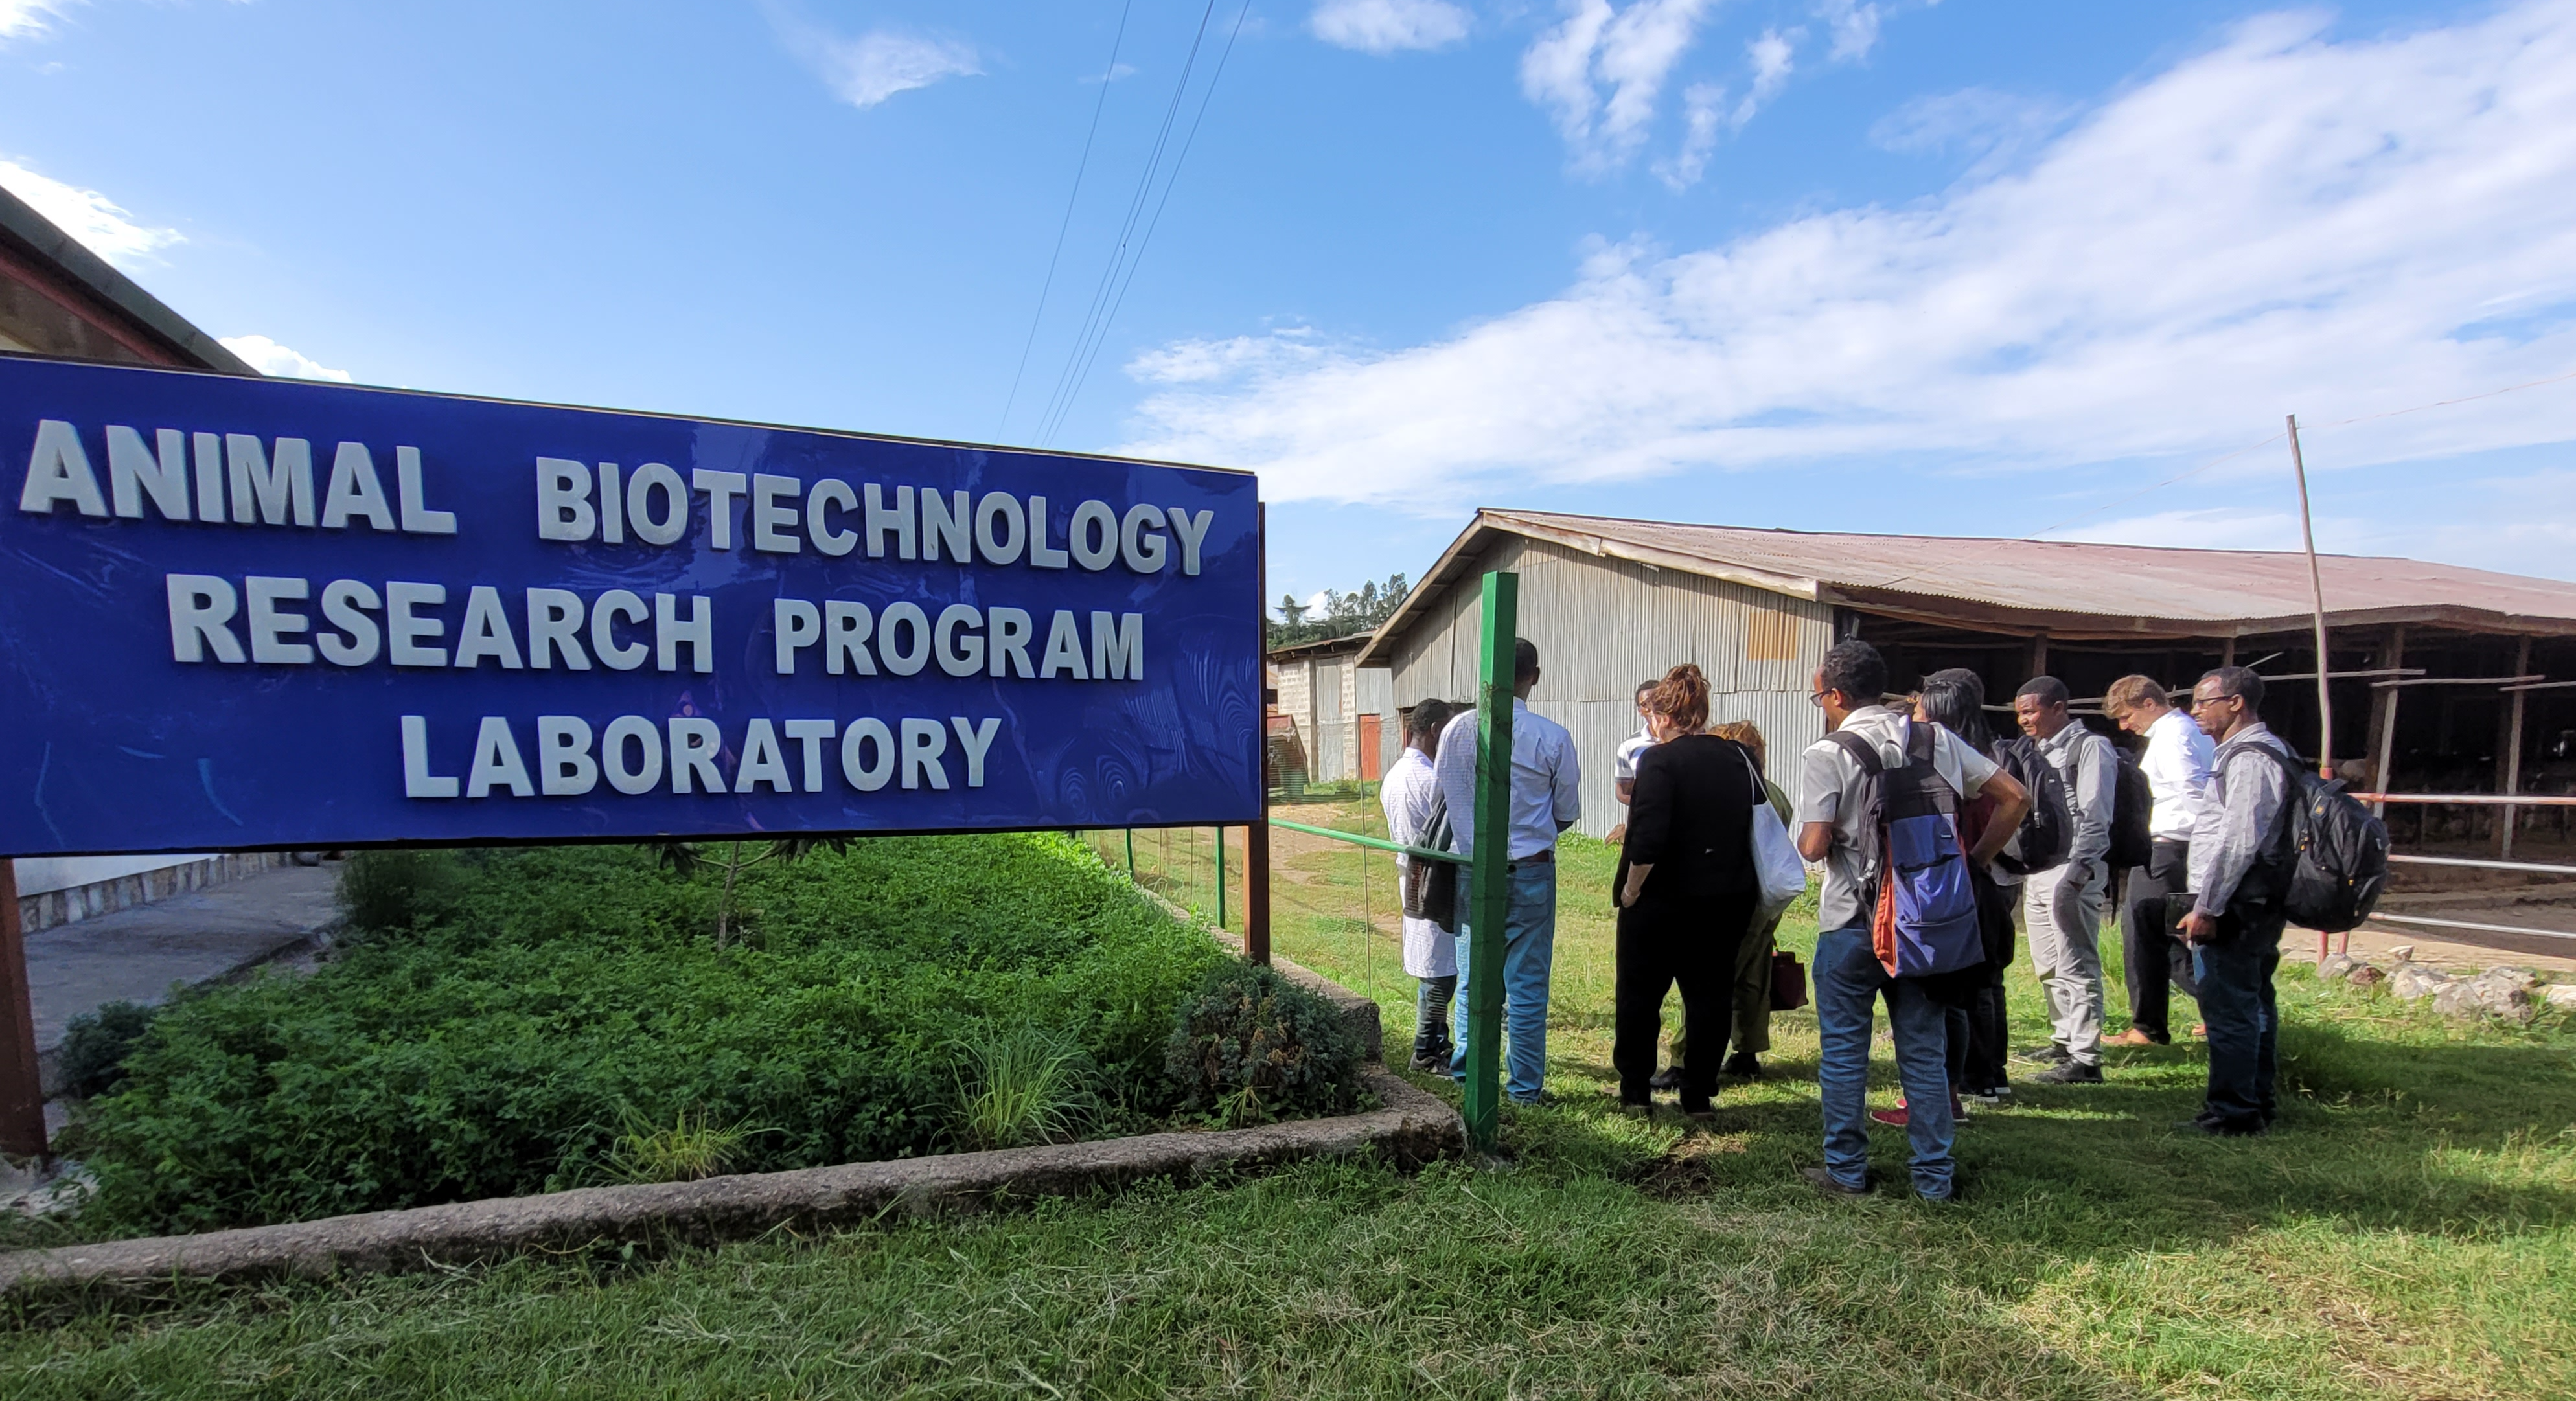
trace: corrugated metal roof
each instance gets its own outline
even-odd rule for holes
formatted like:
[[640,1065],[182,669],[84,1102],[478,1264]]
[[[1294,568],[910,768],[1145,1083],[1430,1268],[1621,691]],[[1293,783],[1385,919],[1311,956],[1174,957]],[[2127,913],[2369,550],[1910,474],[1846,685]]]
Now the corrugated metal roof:
[[[1586,551],[1722,579],[1816,601],[1966,628],[2077,637],[2252,635],[2304,626],[2312,613],[2306,556],[2289,552],[2192,549],[2007,539],[1822,533],[1484,509],[1370,644],[1361,664],[1383,664],[1387,641],[1410,625],[1417,607],[1469,569],[1491,532],[1523,535]],[[2576,635],[2576,584],[2392,557],[2325,555],[2319,561],[2329,626],[2417,622],[2488,632]]]
[[152,337],[161,341],[186,364],[217,372],[256,377],[260,372],[182,317],[7,190],[0,190],[0,243],[14,244],[67,280],[83,288]]
[[1266,655],[1273,661],[1329,657],[1359,651],[1372,635],[1369,631],[1293,644],[1288,644],[1270,649]]

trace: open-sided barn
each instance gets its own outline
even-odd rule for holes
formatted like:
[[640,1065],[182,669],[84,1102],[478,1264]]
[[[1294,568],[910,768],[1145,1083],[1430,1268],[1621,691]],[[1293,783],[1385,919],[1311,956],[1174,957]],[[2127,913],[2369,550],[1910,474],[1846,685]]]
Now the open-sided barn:
[[[1358,656],[1360,666],[1390,668],[1396,704],[1475,694],[1480,574],[1503,568],[1520,574],[1520,632],[1539,647],[1544,672],[1531,704],[1572,730],[1586,764],[1583,829],[1599,836],[1619,819],[1609,780],[1609,755],[1637,726],[1630,699],[1637,684],[1686,659],[1709,674],[1717,719],[1752,719],[1776,749],[1805,744],[1822,732],[1808,684],[1821,653],[1837,639],[1858,636],[1881,647],[1899,689],[1944,666],[1978,669],[1999,705],[2030,675],[2054,673],[2085,698],[2132,671],[2181,687],[2222,661],[2248,664],[2276,680],[2265,715],[2292,742],[2313,755],[2319,740],[2309,568],[2302,554],[1993,539],[1813,533],[1483,509]],[[2395,558],[2321,556],[2336,758],[2386,762],[2395,790],[2568,792],[2576,783],[2576,696],[2544,683],[2576,677],[2576,584]]]

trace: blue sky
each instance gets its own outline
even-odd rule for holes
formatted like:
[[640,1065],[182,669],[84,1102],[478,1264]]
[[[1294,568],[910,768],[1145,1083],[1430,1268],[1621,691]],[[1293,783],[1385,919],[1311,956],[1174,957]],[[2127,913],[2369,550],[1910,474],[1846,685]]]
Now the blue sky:
[[[2307,422],[2323,545],[2576,578],[2576,378],[2395,417],[2372,416],[2576,372],[2576,0],[2320,8],[1829,0],[1063,0],[1039,6],[755,0],[694,6],[194,0],[0,0],[0,176],[198,323],[278,370],[432,389],[972,440],[1117,450],[1262,469],[1273,516],[1273,596],[1423,569],[1478,504],[1798,527],[2294,547],[2297,531],[2280,416]],[[1095,297],[1116,308],[1083,372],[1076,341]]]

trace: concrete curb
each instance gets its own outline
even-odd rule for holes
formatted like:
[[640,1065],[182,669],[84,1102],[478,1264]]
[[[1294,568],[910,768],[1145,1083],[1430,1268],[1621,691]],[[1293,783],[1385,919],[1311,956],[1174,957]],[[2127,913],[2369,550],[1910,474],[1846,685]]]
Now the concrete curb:
[[781,1227],[809,1230],[1117,1189],[1154,1178],[1193,1182],[1309,1160],[1377,1153],[1410,1167],[1463,1152],[1463,1124],[1448,1104],[1373,1064],[1364,1082],[1386,1107],[1355,1115],[1214,1132],[1169,1132],[1112,1140],[722,1177],[691,1183],[626,1185],[345,1216],[300,1223],[0,1254],[0,1297],[126,1289],[185,1278],[233,1281],[391,1271],[488,1262],[530,1250],[565,1251],[605,1244],[708,1244],[751,1237]]

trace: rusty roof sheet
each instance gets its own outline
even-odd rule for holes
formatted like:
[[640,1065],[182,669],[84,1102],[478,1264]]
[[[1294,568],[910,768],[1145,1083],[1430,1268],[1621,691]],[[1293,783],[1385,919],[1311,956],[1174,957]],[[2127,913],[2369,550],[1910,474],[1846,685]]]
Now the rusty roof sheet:
[[[2312,611],[2306,556],[2290,552],[2211,550],[2013,539],[1821,533],[1490,509],[1481,512],[1396,616],[1378,632],[1361,664],[1383,663],[1388,641],[1409,624],[1414,608],[1473,563],[1480,535],[1500,531],[1824,602],[1969,628],[2076,636],[2245,636],[2305,625]],[[2328,623],[2343,626],[2405,621],[2497,632],[2576,635],[2576,584],[2392,557],[2319,556]]]

